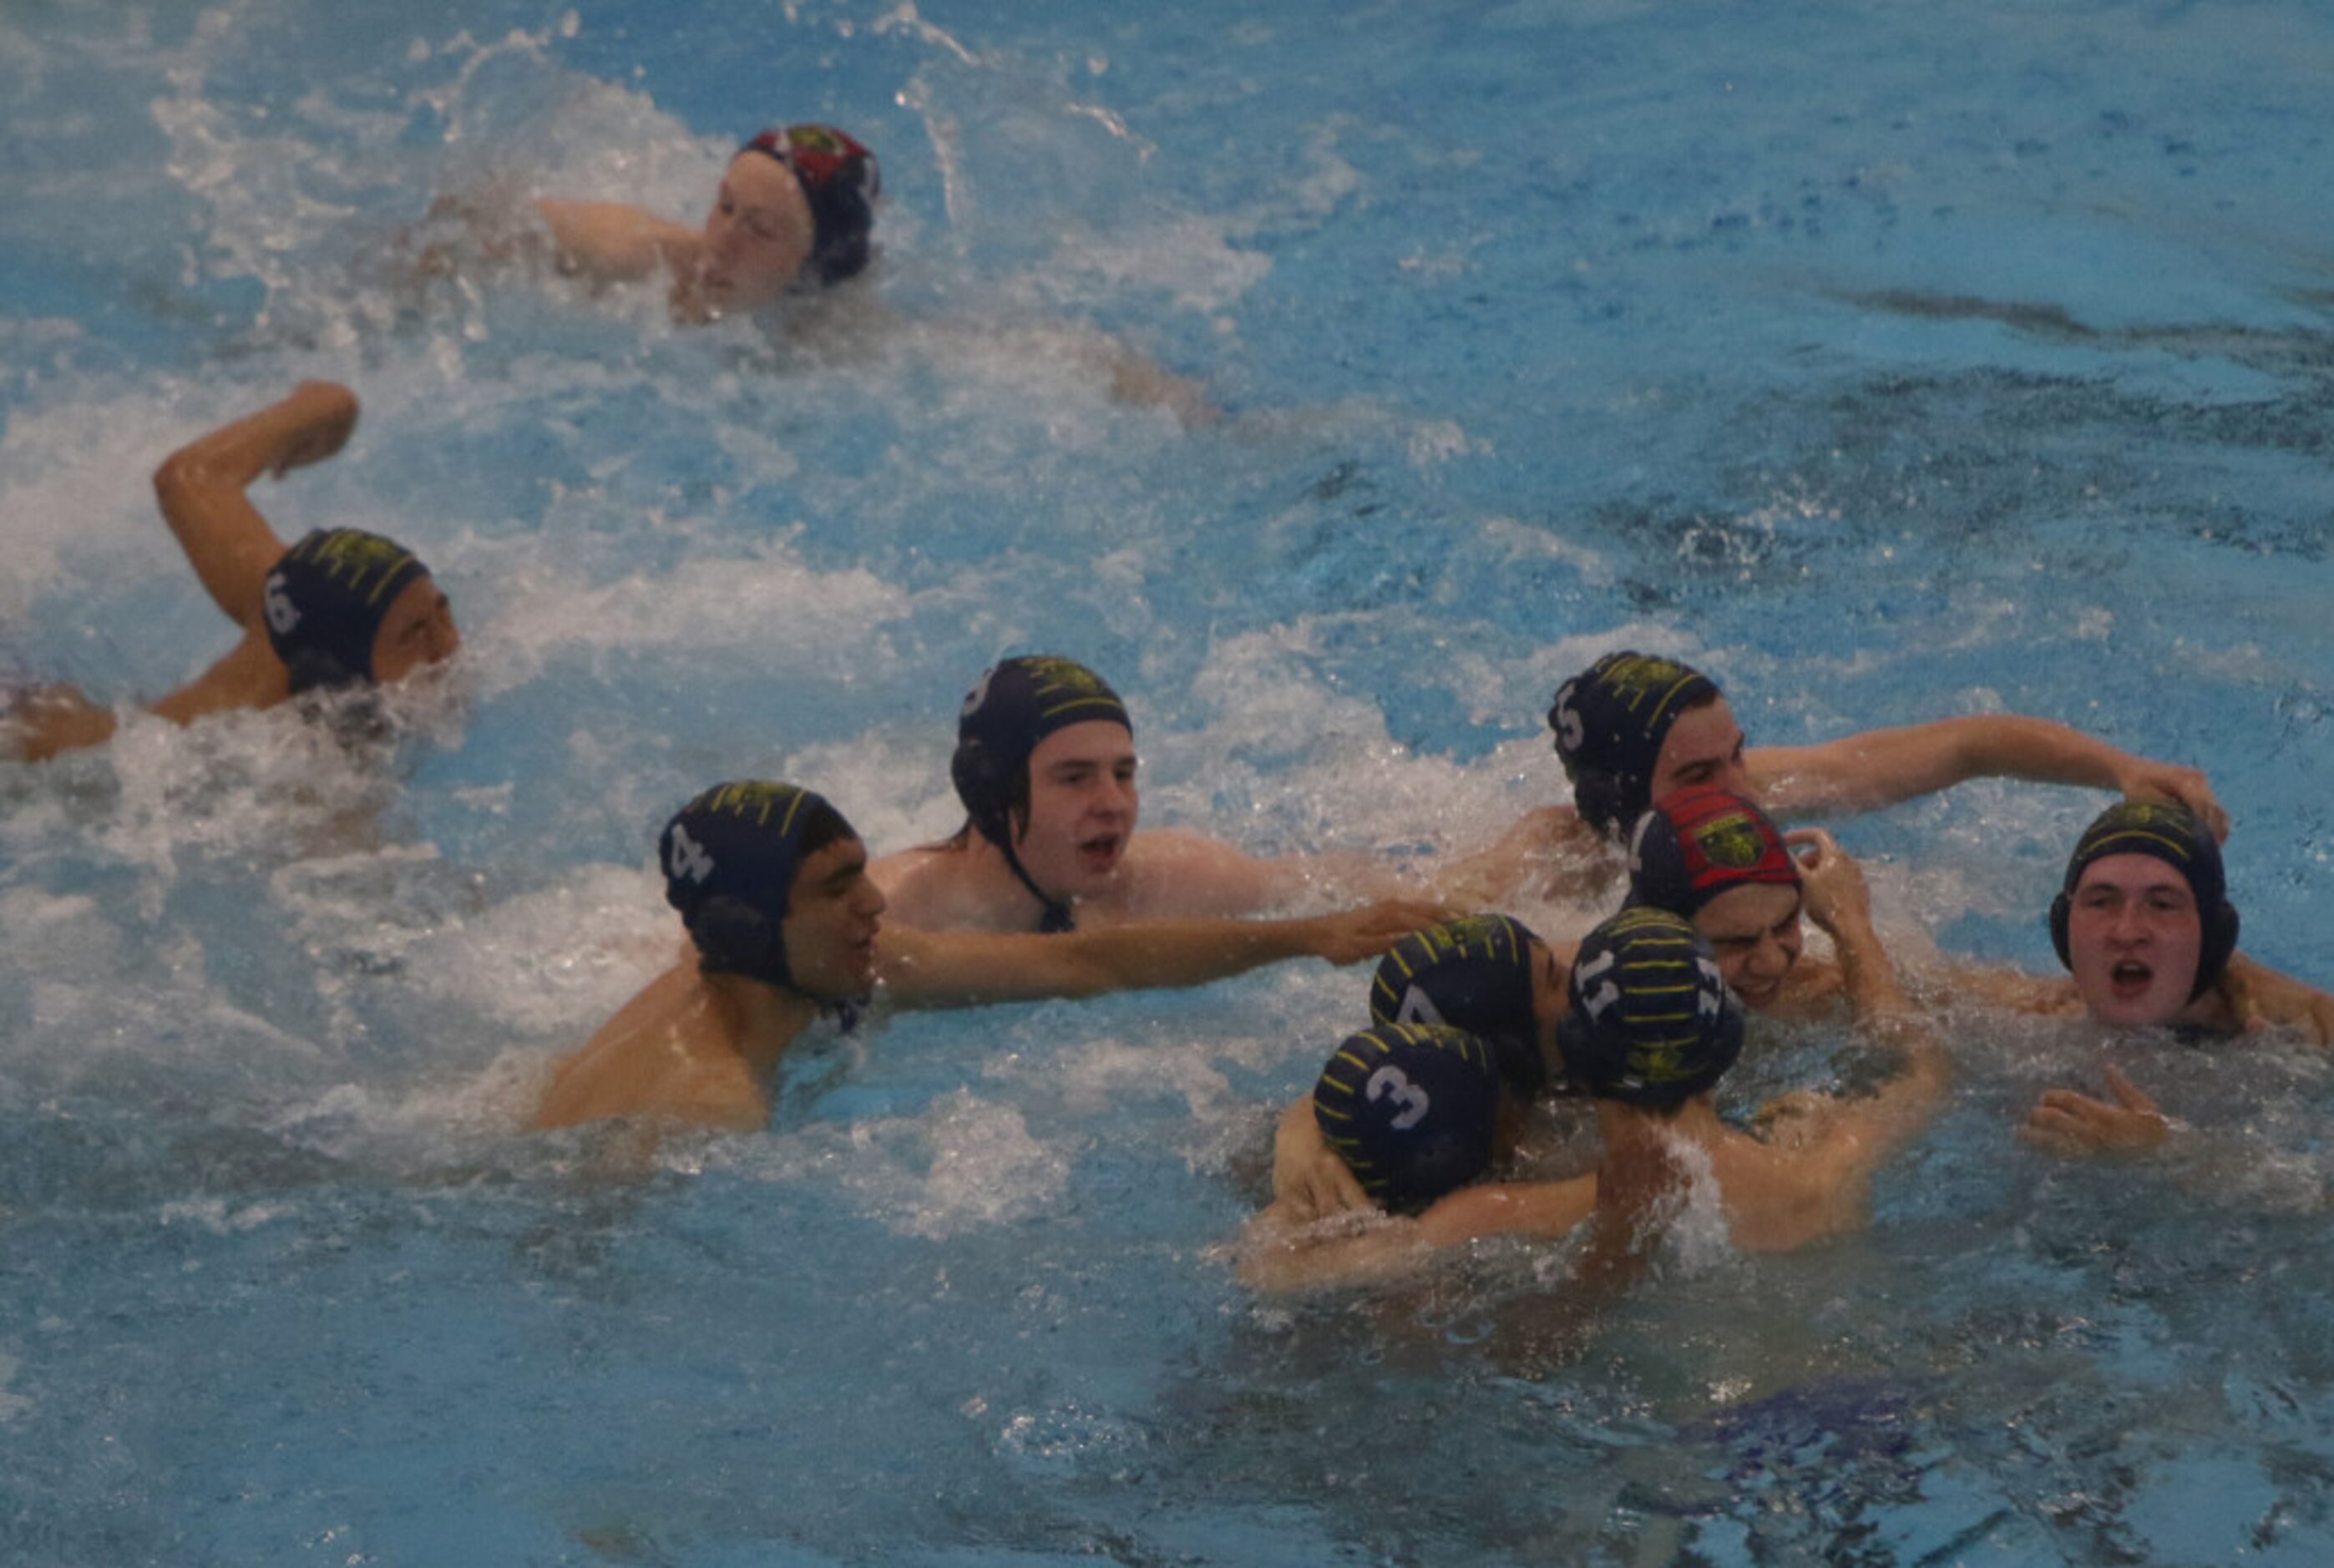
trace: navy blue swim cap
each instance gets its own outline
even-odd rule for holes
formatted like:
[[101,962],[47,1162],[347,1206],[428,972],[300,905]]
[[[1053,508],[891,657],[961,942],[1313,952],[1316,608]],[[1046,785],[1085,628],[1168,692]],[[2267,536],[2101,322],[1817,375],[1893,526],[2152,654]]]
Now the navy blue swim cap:
[[429,571],[416,556],[388,538],[352,528],[311,531],[280,557],[264,583],[264,611],[270,644],[290,674],[292,694],[372,680],[372,647],[381,624],[400,592]]
[[1027,762],[1046,737],[1073,725],[1097,719],[1115,723],[1132,731],[1131,718],[1117,694],[1097,674],[1070,659],[1051,656],[1020,656],[998,661],[967,696],[960,710],[958,744],[951,761],[951,778],[974,830],[1003,852],[1012,871],[1045,909],[1041,930],[1062,931],[1073,928],[1069,904],[1037,887],[1017,856],[1015,817],[1027,812]]
[[1653,774],[1664,739],[1679,715],[1719,696],[1719,688],[1706,677],[1679,662],[1628,650],[1606,655],[1559,688],[1548,716],[1558,754],[1573,785],[1578,814],[1607,837],[1617,837],[1650,806]]
[[1630,903],[1662,909],[1689,919],[1718,895],[1745,883],[1801,886],[1801,872],[1772,820],[1756,804],[1733,792],[1704,786],[1677,790],[1651,807],[1640,819],[1630,841]]
[[1712,1087],[1740,1055],[1744,1028],[1712,950],[1684,919],[1665,910],[1632,906],[1599,925],[1583,940],[1571,974],[1568,1010],[1558,1031],[1567,1070],[1596,1097],[1655,1109],[1673,1107]]
[[747,781],[723,784],[699,794],[670,820],[661,834],[659,854],[669,902],[680,912],[707,973],[732,973],[781,987],[793,988],[781,931],[793,882],[804,859],[834,842],[858,835],[824,797],[789,784]]
[[744,144],[740,150],[763,153],[782,163],[794,174],[806,199],[814,221],[814,245],[807,265],[821,284],[837,283],[863,270],[870,259],[873,199],[881,194],[880,168],[875,155],[848,134],[827,125],[806,123],[765,130]]
[[1345,1041],[1326,1065],[1313,1091],[1316,1120],[1327,1144],[1345,1160],[1365,1193],[1390,1211],[1413,1210],[1482,1176],[1492,1161],[1500,1086],[1490,1044],[1461,1030],[1433,1025],[1382,1023]]
[[2118,854],[2146,854],[2169,864],[2187,882],[2203,926],[2203,939],[2190,999],[2199,998],[2220,977],[2235,949],[2240,928],[2239,913],[2226,897],[2225,874],[2220,847],[2208,828],[2185,806],[2170,803],[2127,801],[2110,807],[2093,821],[2078,841],[2048,917],[2054,947],[2063,965],[2072,968],[2069,933],[2073,899],[2085,871],[2098,860]]
[[1529,1096],[1547,1086],[1547,1065],[1539,1051],[1531,948],[1536,935],[1520,922],[1504,915],[1465,917],[1416,931],[1392,947],[1376,969],[1369,1003],[1373,1023],[1449,1025],[1480,1038],[1493,1046],[1501,1074],[1510,1088]]

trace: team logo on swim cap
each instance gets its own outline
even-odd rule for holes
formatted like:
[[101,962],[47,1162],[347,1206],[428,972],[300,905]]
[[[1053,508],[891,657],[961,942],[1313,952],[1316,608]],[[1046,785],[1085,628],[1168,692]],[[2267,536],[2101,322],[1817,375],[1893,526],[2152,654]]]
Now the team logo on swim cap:
[[1766,841],[1748,817],[1738,813],[1715,817],[1694,827],[1695,842],[1712,865],[1734,871],[1747,870],[1759,864],[1766,851]]
[[1629,654],[1614,659],[1599,675],[1600,681],[1633,712],[1648,700],[1664,697],[1679,686],[1694,678],[1694,672],[1674,661],[1656,656]]
[[1110,689],[1093,671],[1074,660],[1056,656],[1031,656],[1022,661],[1034,685],[1042,691],[1066,690],[1083,696],[1107,694]]

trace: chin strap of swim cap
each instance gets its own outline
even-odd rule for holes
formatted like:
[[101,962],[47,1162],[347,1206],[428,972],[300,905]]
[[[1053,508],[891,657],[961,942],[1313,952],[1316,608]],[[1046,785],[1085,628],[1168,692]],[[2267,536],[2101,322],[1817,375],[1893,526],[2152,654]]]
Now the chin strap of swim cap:
[[1521,1094],[1536,1094],[1547,1085],[1547,1064],[1540,1054],[1531,952],[1536,935],[1521,922],[1505,915],[1468,916],[1414,932],[1390,949],[1376,969],[1368,1005],[1374,1024],[1450,1025],[1491,1044],[1507,1083]]
[[874,155],[860,142],[836,128],[814,123],[767,129],[745,143],[739,150],[763,153],[783,164],[794,174],[805,197],[814,223],[814,246],[807,265],[822,284],[834,284],[863,271],[872,256],[873,201],[881,194],[880,167]]
[[951,778],[973,829],[1001,851],[1010,871],[1041,905],[1041,932],[1064,932],[1075,928],[1075,913],[1070,903],[1040,889],[1021,861],[1015,847],[1014,799],[1027,788],[1027,769],[1032,754],[1046,736],[1072,725],[1098,719],[1121,725],[1132,734],[1131,720],[1120,697],[1097,674],[1073,660],[1053,656],[1020,656],[1001,660],[984,674],[960,707],[958,746],[951,759]]
[[263,611],[270,645],[288,671],[292,695],[372,680],[372,649],[381,622],[400,592],[428,571],[416,556],[393,541],[355,528],[311,531],[279,557],[264,583]]
[[1744,1026],[1710,948],[1683,919],[1664,910],[1634,906],[1603,922],[1583,940],[1569,979],[1567,1013],[1558,1026],[1559,1045],[1568,1072],[1596,1097],[1651,1108],[1674,1107],[1714,1086],[1740,1055]]
[[1608,837],[1616,838],[1649,807],[1652,779],[1664,739],[1679,715],[1719,695],[1717,686],[1697,671],[1675,661],[1625,650],[1606,655],[1560,688],[1548,715],[1557,752],[1574,787],[1578,814]]
[[2220,978],[2235,950],[2241,925],[2238,911],[2226,897],[2225,871],[2218,843],[2202,822],[2183,804],[2127,800],[2107,808],[2088,826],[2070,859],[2061,889],[2049,908],[2048,922],[2055,950],[2063,966],[2072,969],[2070,928],[2073,901],[2085,871],[2099,859],[2118,854],[2143,854],[2160,860],[2179,872],[2189,887],[2200,918],[2203,937],[2190,1000],[2197,1000]]
[[659,857],[666,877],[667,899],[680,912],[707,973],[730,973],[789,990],[796,989],[784,947],[783,925],[807,831],[823,817],[842,827],[833,837],[855,836],[823,796],[787,784],[744,780],[719,784],[699,794],[670,820],[660,836]]
[[1799,887],[1802,875],[1775,824],[1756,804],[1731,792],[1706,786],[1675,791],[1650,808],[1637,822],[1629,847],[1630,903],[1661,909],[1689,919],[1715,898],[1735,887],[1758,883]]

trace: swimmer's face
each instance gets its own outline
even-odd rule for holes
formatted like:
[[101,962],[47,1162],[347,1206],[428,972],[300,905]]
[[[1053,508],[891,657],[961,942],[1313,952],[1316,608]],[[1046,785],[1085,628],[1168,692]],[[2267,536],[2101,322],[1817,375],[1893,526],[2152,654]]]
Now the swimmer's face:
[[844,837],[806,857],[796,871],[782,929],[788,967],[796,990],[822,1001],[840,1001],[864,995],[874,981],[879,919],[887,904],[882,892],[866,874],[868,857],[863,840]]
[[1673,723],[1657,755],[1651,782],[1650,799],[1658,800],[1681,788],[1715,786],[1756,801],[1744,759],[1745,736],[1725,699],[1722,697],[1684,712]]
[[698,286],[703,307],[712,315],[749,313],[772,301],[794,284],[812,254],[815,229],[809,204],[793,171],[776,159],[758,152],[744,152],[732,159],[706,221]]
[[1137,821],[1136,757],[1129,728],[1111,720],[1092,720],[1068,726],[1046,737],[1031,754],[1028,764],[1029,811],[1015,848],[1032,880],[1051,896],[1066,899],[1099,894],[1114,886]]
[[1568,1006],[1567,967],[1548,944],[1534,938],[1529,945],[1536,1041],[1543,1061],[1552,1063],[1561,1060],[1557,1043],[1558,1027]]
[[1783,982],[1799,957],[1803,942],[1800,890],[1793,887],[1770,882],[1735,886],[1712,899],[1693,919],[1693,927],[1712,946],[1725,981],[1747,1007],[1758,1012],[1771,1008],[1779,998]]
[[2086,869],[2072,896],[2068,928],[2069,964],[2078,995],[2092,1015],[2107,1024],[2129,1026],[2159,1025],[2172,1021],[2189,1003],[2203,945],[2203,923],[2189,884],[2170,866],[2156,857],[2137,853],[2104,856]]
[[385,683],[402,679],[418,669],[448,659],[459,648],[460,639],[451,616],[448,601],[429,575],[424,573],[407,584],[396,596],[378,628],[371,655],[374,679]]

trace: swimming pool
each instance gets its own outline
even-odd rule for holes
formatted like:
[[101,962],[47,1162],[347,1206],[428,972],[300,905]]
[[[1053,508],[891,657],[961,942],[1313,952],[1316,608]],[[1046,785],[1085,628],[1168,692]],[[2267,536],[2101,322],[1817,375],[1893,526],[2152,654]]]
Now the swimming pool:
[[[2230,873],[2258,957],[2329,979],[2325,624],[2334,221],[2321,198],[2334,23],[2302,5],[1552,4],[1179,8],[232,4],[198,12],[67,3],[0,18],[0,113],[12,150],[0,215],[0,659],[105,693],[162,690],[224,644],[152,510],[144,476],[171,446],[311,374],[349,380],[367,411],[345,454],[260,495],[281,529],[342,520],[409,537],[448,582],[475,655],[459,741],[415,748],[393,785],[351,772],[263,717],[188,734],[134,725],[111,755],[0,778],[0,1554],[23,1563],[675,1563],[2319,1562],[2334,1536],[2322,1062],[2310,1052],[2142,1050],[2131,1070],[2222,1145],[2171,1171],[2051,1164],[2008,1136],[2038,1086],[2097,1073],[2096,1039],[1963,1020],[1957,1109],[1883,1179],[1870,1237],[1790,1259],[1683,1257],[1597,1323],[1567,1315],[1561,1255],[1496,1254],[1393,1294],[1289,1306],[1240,1293],[1217,1248],[1252,1205],[1269,1118],[1361,1011],[1362,976],[1292,968],[1187,995],[917,1017],[801,1062],[768,1135],[674,1148],[645,1184],[593,1180],[581,1143],[508,1131],[550,1054],[588,1032],[669,950],[648,849],[663,813],[714,777],[775,773],[825,789],[881,848],[951,829],[943,765],[956,698],[998,652],[1055,648],[1104,669],[1135,707],[1151,822],[1199,822],[1263,851],[1464,843],[1559,788],[1538,717],[1560,677],[1622,641],[1697,657],[1773,742],[1991,707],[2066,717],[2138,752],[2205,764],[2237,819]],[[735,139],[803,116],[848,124],[883,157],[886,333],[767,345],[745,327],[677,333],[647,304],[403,280],[393,253],[432,195],[507,173],[690,215]],[[1845,826],[1898,931],[2042,967],[2040,910],[2093,798],[1990,784]],[[1063,323],[1092,324],[1207,382],[1233,417],[1199,432],[1105,399]],[[1837,1041],[1780,1043],[1771,1082],[1824,1079]]]

